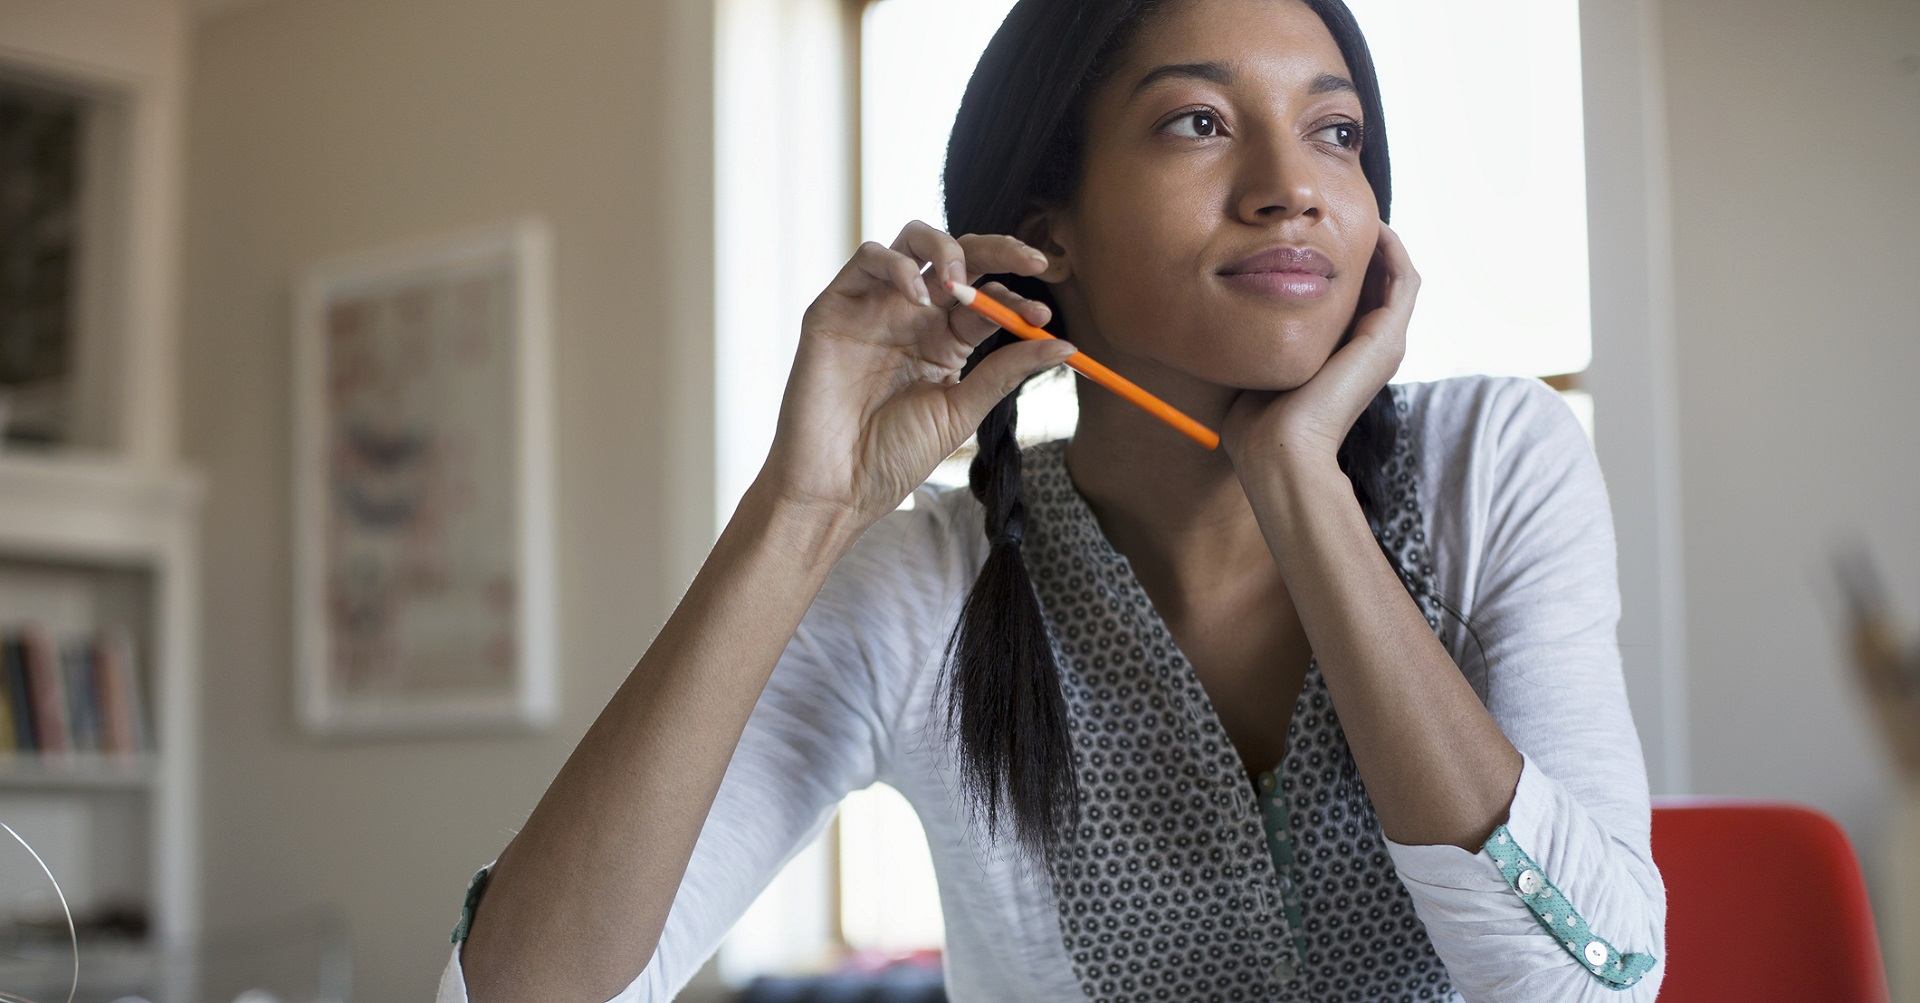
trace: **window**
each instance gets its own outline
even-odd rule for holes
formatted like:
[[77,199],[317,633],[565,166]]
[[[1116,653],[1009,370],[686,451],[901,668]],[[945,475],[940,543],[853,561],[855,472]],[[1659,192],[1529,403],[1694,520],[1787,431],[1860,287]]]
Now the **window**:
[[1592,359],[1581,53],[1578,0],[1473,0],[1470,10],[1409,0],[1347,0],[1370,44],[1391,136],[1393,227],[1404,238],[1423,281],[1397,383],[1479,372],[1540,377],[1561,392],[1592,437],[1592,402],[1580,379]]
[[[963,93],[983,50],[1014,4],[1009,0],[982,0],[969,5],[966,17],[953,17],[953,6],[940,0],[863,0],[860,33],[860,188],[858,208],[860,238],[890,245],[906,222],[917,218],[951,233],[945,219],[941,183],[947,142]],[[1060,368],[1024,387],[1019,401],[1020,417],[1015,437],[1023,444],[1070,435],[1075,420],[1073,374]],[[964,484],[976,444],[972,437],[928,479],[942,485]]]
[[109,91],[12,67],[0,74],[0,244],[0,444],[26,452],[104,452],[123,449],[117,356],[127,349],[121,342],[121,285],[112,272],[127,243],[121,171],[131,127],[124,99]]
[[[1540,377],[1559,390],[1592,436],[1592,408],[1580,380],[1591,359],[1580,38],[1577,0],[1477,0],[1471,15],[1410,0],[1347,0],[1369,39],[1393,139],[1394,227],[1405,238],[1424,280],[1397,383],[1479,372]],[[917,218],[946,229],[939,182],[946,144],[959,101],[981,51],[1012,5],[1011,0],[980,0],[958,18],[942,0],[846,0],[841,8],[857,59],[846,59],[859,128],[850,155],[859,182],[850,196],[853,237],[835,251],[832,268],[862,239],[890,244],[906,221]],[[812,967],[853,950],[896,953],[940,945],[943,933],[931,861],[916,814],[900,794],[880,784],[848,797],[820,840],[803,850],[743,919],[722,954],[723,967],[735,980],[756,969]],[[1024,444],[1072,434],[1078,381],[1064,368],[1023,388],[1018,436]],[[942,485],[964,484],[974,445],[970,439],[929,478]]]
[[[960,18],[944,0],[869,0],[860,6],[860,189],[857,209],[860,237],[890,245],[906,222],[917,218],[948,232],[940,186],[946,145],[964,91],[982,51],[1013,5],[1012,0],[976,0]],[[837,820],[839,933],[849,948],[898,952],[940,947],[944,930],[927,838],[911,805],[897,791],[878,785],[847,798]],[[1019,440],[1029,443],[1070,433],[1073,415],[1072,375],[1063,370],[1033,382],[1022,392]],[[972,439],[937,469],[929,480],[946,485],[964,484],[973,450]]]
[[[1540,376],[1561,392],[1591,435],[1591,399],[1576,387],[1591,357],[1578,21],[1575,0],[1482,0],[1473,17],[1417,0],[1348,0],[1372,50],[1391,126],[1395,230],[1404,237],[1424,280],[1397,383],[1478,372]],[[946,230],[940,183],[948,133],[978,56],[1012,4],[997,0],[956,19],[942,0],[867,0],[861,24],[860,237],[890,244],[904,222],[918,217]],[[934,885],[923,852],[890,858],[885,869],[869,867],[877,847],[925,847],[915,814],[898,793],[878,786],[846,801],[838,823],[842,850],[839,884],[842,933],[855,946],[908,946],[919,938],[937,944],[938,900],[918,898]],[[1063,368],[1023,388],[1017,437],[1024,443],[1069,436],[1074,426],[1075,378]],[[942,484],[964,484],[975,444],[971,439],[930,478]]]
[[0,251],[0,391],[0,441],[42,446],[60,444],[69,437],[68,418],[74,335],[74,293],[77,254],[75,227],[81,170],[83,105],[80,99],[0,80],[0,180],[12,197],[0,202],[0,231],[8,235]]

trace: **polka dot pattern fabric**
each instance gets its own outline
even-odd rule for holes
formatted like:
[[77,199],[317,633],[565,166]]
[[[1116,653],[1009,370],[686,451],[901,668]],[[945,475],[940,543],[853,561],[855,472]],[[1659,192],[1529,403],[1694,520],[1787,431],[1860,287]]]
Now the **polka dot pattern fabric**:
[[[1068,708],[1076,771],[1086,799],[1080,826],[1046,862],[1065,948],[1087,997],[1096,1003],[1156,1000],[1283,1001],[1459,1001],[1393,866],[1376,816],[1355,766],[1316,661],[1310,663],[1288,727],[1286,751],[1268,795],[1252,783],[1204,688],[1122,555],[1114,550],[1067,474],[1064,438],[1022,448],[1026,528],[1022,552],[1044,611]],[[1393,496],[1375,534],[1409,572],[1406,585],[1434,627],[1439,619],[1422,586],[1433,573],[1419,516],[1413,436],[1404,422],[1388,472]],[[1286,826],[1284,863],[1273,851],[1275,820]],[[1391,390],[1403,420],[1409,405],[1396,386]]]

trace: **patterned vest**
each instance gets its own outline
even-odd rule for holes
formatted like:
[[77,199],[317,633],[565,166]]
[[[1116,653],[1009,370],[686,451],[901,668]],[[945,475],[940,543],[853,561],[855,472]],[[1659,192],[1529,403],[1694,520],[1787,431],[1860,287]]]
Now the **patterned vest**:
[[[1254,786],[1197,676],[1121,554],[1114,550],[1066,472],[1064,438],[1022,448],[1024,557],[1045,615],[1069,711],[1075,766],[1085,799],[1081,826],[1047,863],[1066,952],[1089,999],[1098,1003],[1157,1000],[1282,1001],[1451,1001],[1459,999],[1393,866],[1316,662],[1311,661],[1289,725],[1285,755],[1268,790]],[[1389,468],[1390,514],[1374,532],[1414,580],[1405,583],[1433,627],[1438,613],[1424,593],[1433,571],[1419,516],[1414,437],[1404,422],[1407,400],[1394,388],[1403,425]]]

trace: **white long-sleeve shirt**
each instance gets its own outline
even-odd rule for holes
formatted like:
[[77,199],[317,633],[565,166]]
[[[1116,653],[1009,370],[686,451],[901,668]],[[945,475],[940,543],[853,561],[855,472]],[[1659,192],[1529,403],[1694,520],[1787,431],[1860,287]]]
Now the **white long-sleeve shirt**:
[[[1451,615],[1428,621],[1524,761],[1507,817],[1481,850],[1396,843],[1373,827],[1365,836],[1382,847],[1450,986],[1441,997],[1484,1003],[1654,999],[1664,972],[1666,892],[1651,855],[1649,789],[1638,735],[1627,704],[1616,635],[1619,612],[1614,529],[1602,472],[1580,424],[1551,387],[1531,378],[1468,376],[1395,385],[1410,434],[1413,504],[1400,535],[1431,558],[1424,578],[1472,623],[1478,644]],[[868,530],[832,571],[761,693],[723,780],[651,959],[612,1003],[668,1000],[684,986],[774,874],[825,826],[843,795],[877,782],[895,787],[913,804],[928,834],[945,922],[946,987],[955,1003],[1084,999],[1098,994],[1068,949],[1070,923],[1046,873],[1001,846],[991,849],[966,821],[933,684],[961,603],[988,553],[979,504],[966,489],[928,486]],[[1305,890],[1307,947],[1341,943],[1337,911]],[[465,909],[437,996],[439,1003],[465,1003],[460,947]],[[1082,556],[1117,558],[1070,496]],[[1247,915],[1290,925],[1266,895],[1275,870],[1253,867],[1270,881],[1243,900]],[[1339,978],[1324,955],[1308,953],[1300,977]],[[1053,553],[1030,515],[1024,552]],[[1361,971],[1390,967],[1399,958],[1362,959]],[[484,867],[469,888],[468,910],[484,888]]]

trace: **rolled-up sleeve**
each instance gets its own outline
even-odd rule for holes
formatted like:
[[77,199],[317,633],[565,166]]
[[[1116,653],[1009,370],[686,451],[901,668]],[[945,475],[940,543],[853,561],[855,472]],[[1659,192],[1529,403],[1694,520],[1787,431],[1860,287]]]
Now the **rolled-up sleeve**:
[[[915,558],[932,530],[928,513],[904,508],[875,523],[834,567],[774,668],[749,718],[694,847],[655,950],[635,979],[607,1003],[665,1002],[681,991],[778,871],[826,827],[844,797],[877,781],[891,756],[890,715],[898,703],[899,667],[920,664],[922,633],[915,626],[933,621],[926,606],[941,599],[927,588],[926,561]],[[439,984],[436,1003],[468,1003],[461,953],[474,910],[483,896],[492,863],[473,873],[452,936],[453,946]],[[618,949],[617,936],[609,935],[608,949]]]
[[1464,998],[1475,1003],[1654,1001],[1664,972],[1666,889],[1652,856],[1649,786],[1636,726],[1629,711],[1616,632],[1620,613],[1614,528],[1601,469],[1579,422],[1553,389],[1536,379],[1500,379],[1485,426],[1497,459],[1487,469],[1484,556],[1468,616],[1480,645],[1468,644],[1465,657],[1479,659],[1488,709],[1524,761],[1506,816],[1476,853],[1451,845],[1412,845],[1386,840],[1390,855],[1437,952]]

